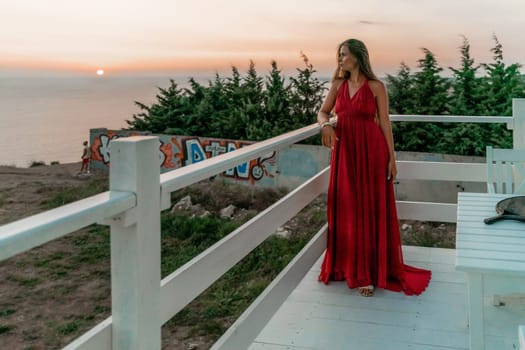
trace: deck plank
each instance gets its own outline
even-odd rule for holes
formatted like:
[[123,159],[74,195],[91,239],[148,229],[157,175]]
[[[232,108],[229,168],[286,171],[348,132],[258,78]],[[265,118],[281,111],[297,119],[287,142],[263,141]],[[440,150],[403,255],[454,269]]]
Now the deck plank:
[[[427,290],[422,295],[410,297],[403,294],[378,289],[373,298],[363,298],[354,290],[349,289],[344,282],[332,282],[326,285],[317,281],[322,258],[317,261],[255,340],[248,350],[266,350],[369,349],[413,349],[428,350],[459,349],[464,350],[469,348],[467,301],[467,287],[466,276],[463,272],[455,270],[455,249],[412,247],[404,246],[403,252],[406,263],[412,265],[433,270],[433,278]],[[517,341],[517,332],[513,329],[496,334],[493,328],[491,334],[487,334],[487,345],[489,350],[504,349]],[[496,323],[501,320],[495,317]]]

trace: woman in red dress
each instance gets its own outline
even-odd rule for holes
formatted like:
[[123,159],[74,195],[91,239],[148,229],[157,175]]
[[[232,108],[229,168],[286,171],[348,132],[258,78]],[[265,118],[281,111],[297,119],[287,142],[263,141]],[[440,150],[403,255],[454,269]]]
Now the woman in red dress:
[[[373,73],[370,65],[368,52],[364,43],[356,39],[350,39],[339,45],[337,56],[338,65],[329,91],[317,117],[320,125],[323,145],[332,148],[330,178],[327,207],[328,231],[327,248],[319,277],[320,281],[327,283],[331,280],[345,280],[349,288],[358,288],[361,295],[372,296],[376,287],[396,291],[402,291],[408,295],[417,295],[423,292],[430,282],[431,272],[403,264],[403,259],[393,184],[397,173],[392,132],[389,116],[386,87]],[[335,129],[329,122],[329,117],[334,108],[338,123]]]

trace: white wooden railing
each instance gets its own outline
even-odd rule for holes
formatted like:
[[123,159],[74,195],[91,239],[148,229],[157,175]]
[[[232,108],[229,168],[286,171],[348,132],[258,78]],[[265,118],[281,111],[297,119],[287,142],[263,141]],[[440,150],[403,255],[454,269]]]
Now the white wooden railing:
[[[109,191],[74,203],[5,225],[0,227],[0,261],[94,223],[110,224],[111,238],[111,263],[112,315],[69,345],[64,349],[143,349],[152,350],[161,348],[160,327],[263,241],[281,225],[290,219],[327,188],[329,169],[325,169],[274,204],[162,280],[160,272],[160,210],[169,208],[171,192],[224,171],[246,161],[262,156],[271,151],[281,149],[318,133],[318,126],[314,124],[262,142],[160,175],[157,160],[158,139],[150,136],[120,138],[111,142],[112,157]],[[270,285],[215,344],[212,349],[244,349],[249,345],[284,300],[324,250],[326,229],[325,225]],[[486,182],[486,164],[398,161],[399,179],[412,179]],[[392,121],[475,122],[492,122],[505,123],[513,132],[514,148],[525,148],[525,99],[513,99],[513,117],[417,116],[392,116]],[[398,215],[403,219],[456,222],[456,204],[398,201]]]

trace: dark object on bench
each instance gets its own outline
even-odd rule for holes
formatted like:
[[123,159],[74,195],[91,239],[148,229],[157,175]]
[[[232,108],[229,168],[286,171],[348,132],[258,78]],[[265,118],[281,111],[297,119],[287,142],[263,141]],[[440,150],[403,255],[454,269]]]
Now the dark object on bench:
[[497,221],[505,219],[515,220],[525,222],[525,196],[517,196],[500,200],[496,205],[496,211],[498,215],[489,218],[485,218],[484,221],[485,224],[491,224]]

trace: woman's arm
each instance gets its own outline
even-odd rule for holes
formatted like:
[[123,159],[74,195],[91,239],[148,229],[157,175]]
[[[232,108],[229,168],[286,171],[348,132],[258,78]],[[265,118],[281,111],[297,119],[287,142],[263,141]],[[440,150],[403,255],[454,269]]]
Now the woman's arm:
[[395,163],[395,155],[393,135],[389,116],[388,99],[387,91],[385,85],[380,81],[376,80],[368,82],[374,94],[376,100],[377,112],[379,121],[379,125],[385,137],[387,143],[389,155],[388,175],[388,179],[395,179],[397,173],[397,169]]
[[341,84],[341,81],[334,81],[331,86],[329,91],[317,115],[317,121],[321,127],[322,143],[325,147],[333,148],[336,139],[334,126],[327,124],[330,118],[330,114],[334,107],[337,95],[338,88]]
[[324,122],[329,121],[330,114],[335,104],[336,99],[337,95],[337,91],[341,83],[338,81],[334,81],[331,86],[329,91],[318,113],[317,118],[318,123],[321,124]]

